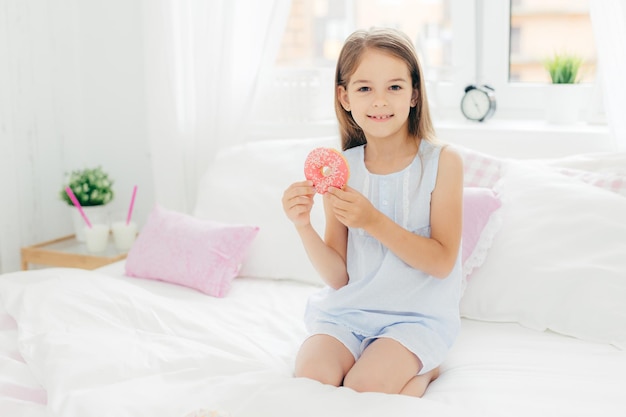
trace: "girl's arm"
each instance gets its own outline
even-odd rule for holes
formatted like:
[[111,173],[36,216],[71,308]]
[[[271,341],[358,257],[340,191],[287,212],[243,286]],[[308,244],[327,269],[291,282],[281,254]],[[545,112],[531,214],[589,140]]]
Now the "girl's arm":
[[313,204],[314,190],[310,181],[295,183],[286,190],[283,196],[283,207],[288,217],[293,221],[310,261],[327,285],[335,289],[339,288],[347,284],[348,278],[345,259],[347,248],[347,228],[337,220],[332,212],[332,207],[326,198],[324,198],[324,207],[326,215],[326,223],[325,242],[319,235],[310,223],[310,213]]
[[431,196],[431,237],[427,238],[411,233],[374,208],[364,196],[352,189],[341,190],[331,189],[334,211],[340,221],[348,226],[362,228],[411,266],[439,278],[446,278],[453,268],[457,258],[461,239],[462,223],[463,168],[461,156],[446,146],[441,152],[436,184]]

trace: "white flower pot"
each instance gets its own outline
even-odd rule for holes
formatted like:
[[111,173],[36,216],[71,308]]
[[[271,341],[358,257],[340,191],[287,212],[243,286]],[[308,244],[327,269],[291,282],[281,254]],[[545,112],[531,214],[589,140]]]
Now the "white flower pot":
[[[108,205],[101,205],[99,206],[87,206],[82,208],[91,224],[106,224],[108,227],[109,221]],[[80,214],[78,209],[73,206],[69,206],[71,212],[75,235],[77,240],[81,242],[85,242],[85,235],[84,230],[86,223]]]
[[549,123],[556,124],[572,124],[580,121],[581,112],[584,96],[584,91],[579,84],[552,84],[547,86],[546,93],[546,119]]

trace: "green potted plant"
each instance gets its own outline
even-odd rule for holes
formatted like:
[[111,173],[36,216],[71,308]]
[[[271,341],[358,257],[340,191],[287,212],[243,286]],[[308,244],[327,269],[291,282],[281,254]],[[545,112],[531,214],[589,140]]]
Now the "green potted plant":
[[75,170],[67,174],[68,180],[63,186],[60,192],[61,199],[69,205],[74,206],[66,191],[66,187],[70,187],[77,198],[78,202],[84,207],[105,205],[113,199],[114,193],[112,188],[113,182],[100,166],[92,169]]
[[552,84],[574,84],[579,82],[578,78],[578,74],[583,61],[583,60],[580,56],[571,54],[555,54],[552,57],[545,60],[544,65],[550,76]]
[[580,120],[580,110],[583,98],[583,91],[580,87],[579,82],[579,74],[584,61],[582,57],[574,54],[561,54],[555,53],[553,56],[544,60],[544,67],[550,76],[551,84],[547,87],[546,104],[546,117],[548,122],[556,124],[570,124]]
[[80,170],[75,170],[70,173],[66,173],[66,181],[63,185],[59,193],[60,199],[71,207],[75,232],[77,240],[84,241],[84,234],[83,230],[85,223],[66,191],[67,186],[71,189],[90,221],[106,221],[107,216],[105,206],[114,198],[113,181],[106,172],[104,172],[101,166],[94,168],[87,168]]

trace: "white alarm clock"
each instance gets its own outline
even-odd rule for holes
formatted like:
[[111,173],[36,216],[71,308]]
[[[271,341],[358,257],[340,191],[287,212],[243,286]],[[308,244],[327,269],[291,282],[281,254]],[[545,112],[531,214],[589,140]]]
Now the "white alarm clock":
[[473,121],[483,122],[492,116],[495,112],[496,106],[496,102],[494,89],[487,85],[470,85],[465,88],[465,93],[461,101],[461,111],[466,118]]

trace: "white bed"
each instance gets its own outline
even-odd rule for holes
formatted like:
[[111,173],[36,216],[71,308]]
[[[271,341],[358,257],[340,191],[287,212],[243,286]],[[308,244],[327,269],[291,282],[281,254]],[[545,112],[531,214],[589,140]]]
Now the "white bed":
[[[201,409],[222,416],[468,416],[626,416],[626,232],[626,154],[598,154],[552,160],[519,162],[494,158],[459,148],[466,160],[466,185],[493,189],[502,205],[491,211],[479,236],[462,303],[462,332],[441,369],[441,376],[433,382],[422,399],[373,393],[363,394],[292,377],[293,359],[306,333],[301,319],[307,297],[320,288],[320,282],[307,262],[296,235],[280,209],[280,195],[285,186],[301,176],[301,161],[313,146],[337,145],[333,138],[257,143],[223,151],[202,183],[194,218],[258,226],[259,231],[247,251],[239,275],[219,298],[193,288],[198,280],[176,285],[170,282],[126,276],[124,268],[150,257],[130,259],[95,271],[57,268],[0,275],[0,416],[184,416]],[[170,248],[159,262],[173,262],[190,254]],[[324,222],[318,203],[312,218],[317,228]]]

